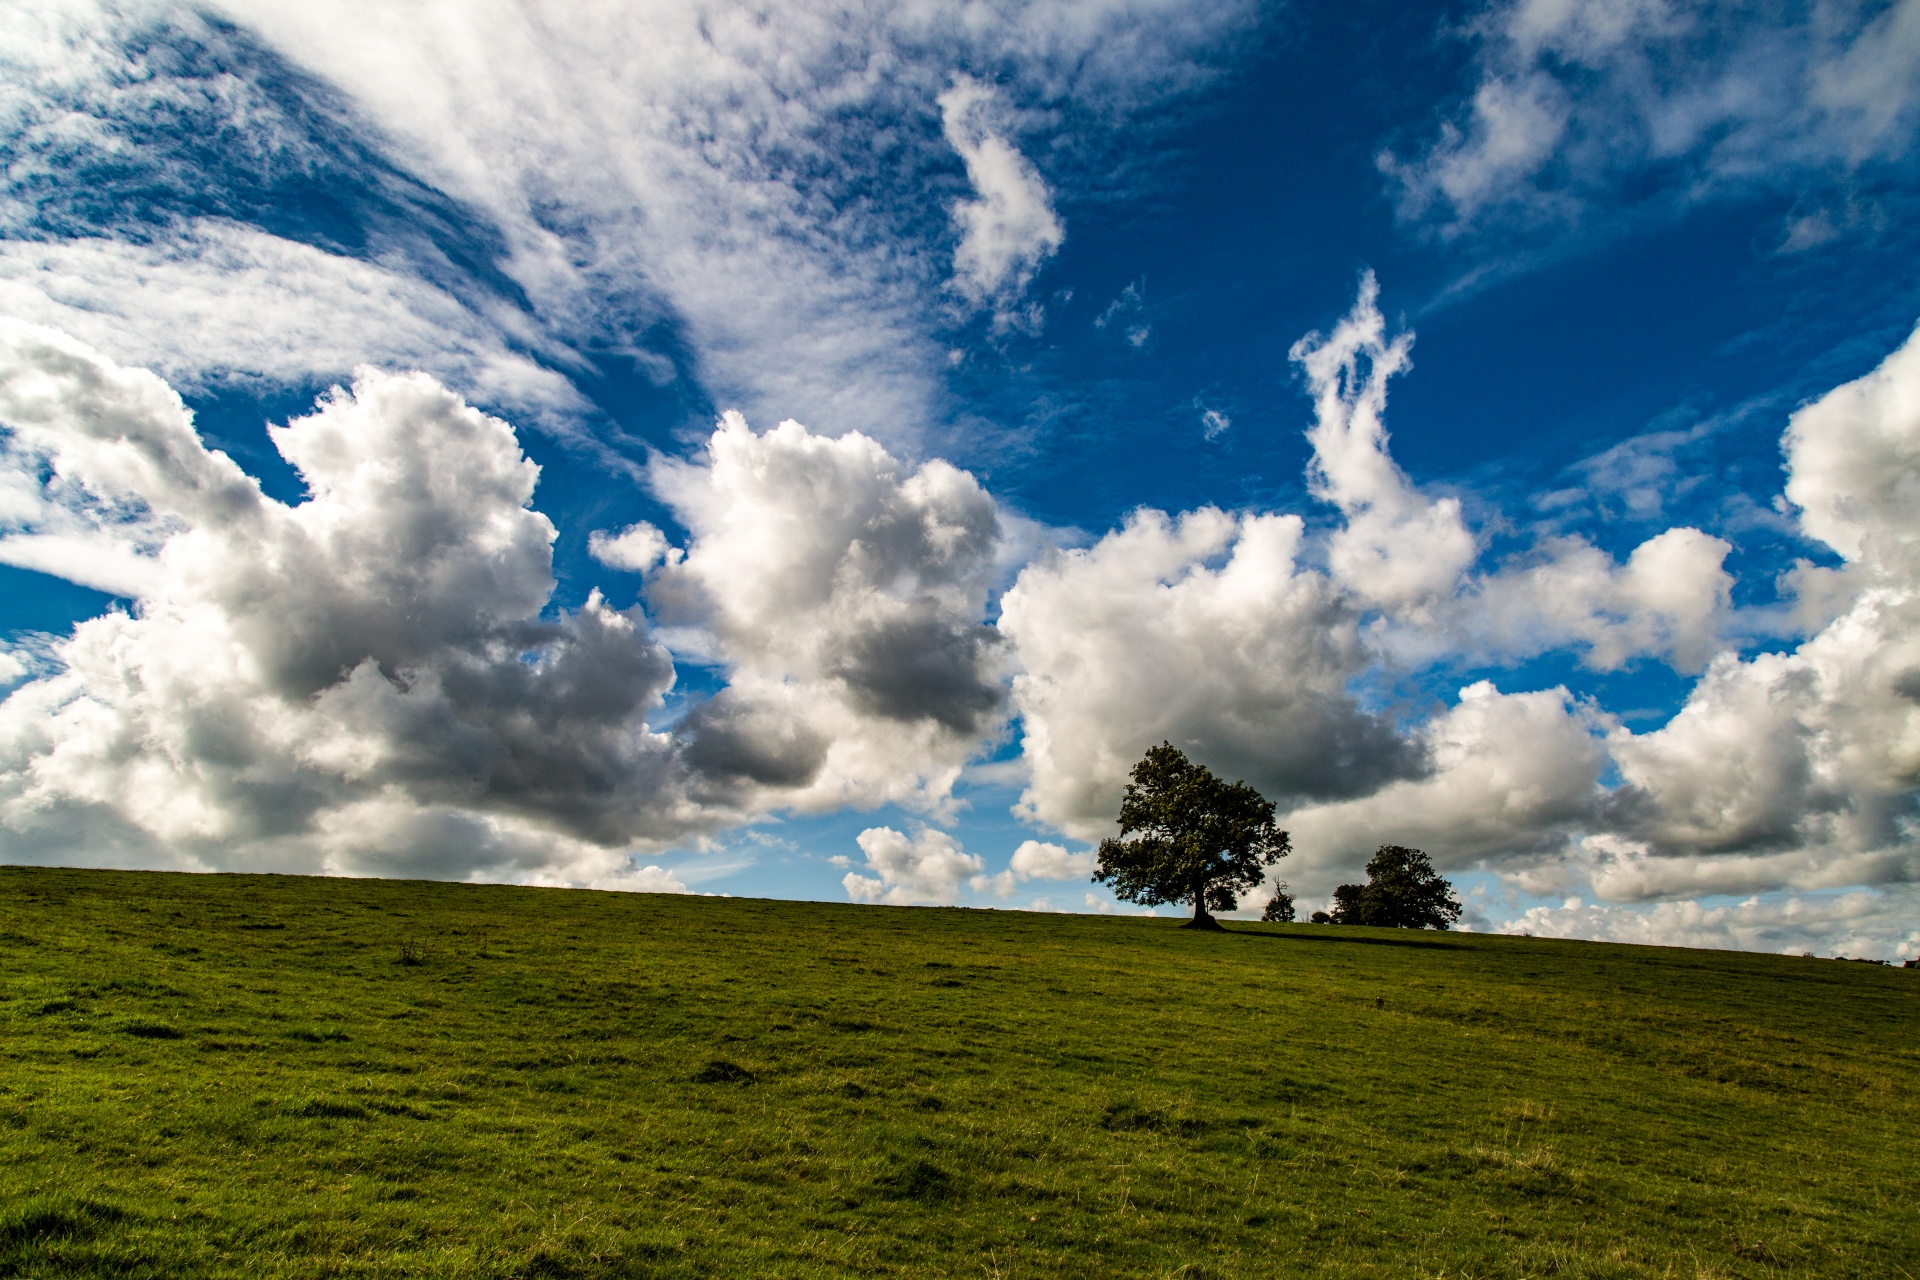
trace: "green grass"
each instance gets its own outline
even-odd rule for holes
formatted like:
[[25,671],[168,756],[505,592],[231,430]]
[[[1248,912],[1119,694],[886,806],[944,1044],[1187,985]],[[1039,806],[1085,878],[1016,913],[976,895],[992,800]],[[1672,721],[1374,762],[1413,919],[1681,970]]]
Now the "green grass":
[[0,1275],[11,1276],[1408,1276],[1912,1277],[1919,1257],[1920,974],[1836,961],[1328,927],[1239,925],[1224,935],[1182,933],[1169,922],[362,881],[0,869]]

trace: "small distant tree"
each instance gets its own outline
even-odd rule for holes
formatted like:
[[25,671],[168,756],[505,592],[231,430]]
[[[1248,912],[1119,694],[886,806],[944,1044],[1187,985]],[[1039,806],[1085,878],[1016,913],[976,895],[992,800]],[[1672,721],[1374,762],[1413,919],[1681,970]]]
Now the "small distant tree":
[[1101,841],[1095,880],[1112,885],[1116,897],[1145,905],[1192,902],[1195,913],[1186,928],[1219,928],[1209,910],[1233,911],[1239,894],[1261,882],[1266,868],[1289,852],[1289,836],[1274,825],[1275,806],[1243,782],[1228,784],[1166,742],[1149,750],[1134,768],[1119,811],[1120,837]]
[[1331,923],[1389,927],[1446,930],[1459,919],[1462,908],[1448,881],[1436,872],[1425,852],[1396,845],[1382,845],[1367,865],[1368,884],[1338,886],[1333,896]]
[[1276,886],[1275,893],[1266,905],[1261,918],[1267,922],[1293,922],[1296,918],[1295,900],[1284,881]]

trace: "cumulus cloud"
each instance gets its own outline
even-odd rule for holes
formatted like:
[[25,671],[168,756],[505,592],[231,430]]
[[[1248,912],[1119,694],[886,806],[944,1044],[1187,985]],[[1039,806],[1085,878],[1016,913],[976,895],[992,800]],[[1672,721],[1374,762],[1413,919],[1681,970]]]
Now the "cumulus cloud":
[[790,420],[757,435],[738,413],[728,413],[698,462],[658,461],[651,483],[691,535],[683,556],[670,554],[648,581],[647,596],[677,648],[726,668],[727,688],[694,714],[683,729],[690,755],[706,772],[784,789],[783,802],[807,810],[898,801],[925,810],[943,807],[962,767],[1004,719],[1000,645],[983,621],[1002,536],[996,506],[972,476],[938,459],[909,470],[875,440],[857,433],[825,438]]
[[1920,339],[1917,335],[1866,377],[1836,389],[1793,415],[1787,435],[1788,496],[1802,507],[1805,532],[1829,544],[1847,562],[1838,572],[1806,571],[1852,594],[1845,610],[1793,652],[1718,658],[1670,723],[1644,735],[1616,729],[1610,749],[1625,781],[1615,799],[1615,827],[1655,855],[1778,855],[1747,860],[1751,889],[1771,888],[1840,864],[1868,883],[1920,878],[1915,798],[1920,789],[1920,671],[1920,528],[1911,496],[1920,489]]
[[[1653,535],[1620,563],[1580,539],[1548,538],[1509,564],[1480,573],[1457,506],[1421,495],[1386,455],[1384,378],[1404,366],[1408,338],[1387,338],[1369,283],[1342,326],[1295,349],[1316,398],[1315,489],[1347,517],[1324,540],[1326,573],[1313,568],[1297,516],[1140,512],[1088,549],[1050,552],[1027,567],[1004,599],[1001,624],[1020,660],[1013,688],[1032,776],[1018,812],[1085,840],[1108,832],[1126,771],[1145,747],[1164,738],[1279,800],[1298,852],[1288,878],[1310,893],[1329,889],[1382,841],[1421,845],[1448,868],[1489,867],[1533,892],[1589,891],[1614,902],[1920,881],[1920,466],[1920,333],[1868,375],[1797,411],[1787,429],[1788,497],[1803,510],[1802,528],[1842,557],[1838,570],[1803,565],[1788,579],[1823,610],[1814,634],[1792,650],[1741,657],[1725,640],[1738,626],[1724,540],[1684,526]],[[1561,688],[1505,694],[1487,680],[1463,688],[1456,705],[1401,732],[1349,692],[1362,674],[1461,660],[1508,661],[1569,650],[1600,671],[1651,658],[1702,675],[1669,723],[1639,734]]]
[[51,499],[113,547],[124,516],[148,537],[136,608],[83,621],[56,650],[59,669],[15,687],[0,706],[0,824],[9,856],[29,861],[79,857],[152,864],[623,882],[635,875],[625,850],[679,838],[738,815],[689,801],[673,743],[643,720],[673,681],[672,663],[636,613],[616,613],[595,592],[577,613],[546,619],[554,526],[529,504],[538,473],[505,423],[475,411],[427,377],[362,372],[351,389],[324,396],[313,414],[272,429],[273,442],[306,482],[310,497],[293,507],[270,500],[226,455],[204,448],[180,399],[154,374],[122,368],[58,332],[9,321],[0,326],[0,414],[15,454],[38,458]]
[[1388,379],[1408,368],[1413,335],[1405,331],[1388,341],[1375,278],[1370,271],[1363,276],[1355,306],[1330,335],[1311,333],[1295,344],[1290,355],[1302,368],[1315,404],[1315,422],[1307,434],[1314,453],[1308,474],[1314,495],[1338,507],[1346,521],[1330,538],[1327,561],[1336,579],[1367,602],[1397,611],[1415,610],[1450,591],[1478,553],[1474,539],[1464,525],[1457,498],[1429,498],[1417,490],[1389,456],[1384,421]]
[[1361,798],[1294,809],[1285,819],[1296,849],[1286,866],[1286,879],[1303,892],[1326,893],[1385,841],[1412,845],[1430,852],[1442,869],[1460,869],[1482,863],[1528,862],[1564,851],[1572,838],[1592,821],[1604,796],[1599,784],[1607,753],[1594,731],[1601,726],[1592,710],[1576,704],[1564,688],[1513,694],[1502,694],[1491,681],[1481,681],[1461,690],[1455,705],[1422,725],[1415,735],[1431,765],[1426,777],[1397,780]]
[[1820,0],[1778,20],[1757,20],[1751,7],[1736,3],[1678,4],[1662,0],[1605,0],[1571,5],[1558,0],[1512,0],[1490,6],[1467,30],[1476,47],[1477,81],[1469,97],[1409,159],[1383,152],[1379,163],[1398,189],[1402,214],[1453,234],[1492,228],[1554,232],[1584,225],[1599,208],[1675,209],[1712,195],[1858,174],[1911,156],[1920,101],[1920,3]]
[[1576,899],[1561,907],[1535,906],[1501,927],[1501,933],[1591,939],[1639,944],[1899,960],[1920,956],[1920,930],[1913,925],[1920,912],[1920,898],[1908,889],[1812,896],[1778,895],[1721,905],[1683,901],[1634,906],[1584,904]]
[[1733,545],[1694,528],[1680,527],[1661,532],[1635,548],[1623,565],[1580,537],[1546,539],[1516,564],[1470,582],[1453,613],[1454,642],[1472,645],[1482,652],[1516,658],[1564,648],[1581,648],[1585,665],[1606,672],[1637,658],[1656,655],[1682,671],[1699,672],[1723,647],[1732,619],[1732,577],[1722,566]]
[[865,856],[865,868],[875,874],[866,877],[849,870],[842,882],[852,901],[901,905],[953,903],[963,883],[983,878],[984,863],[977,855],[966,853],[954,837],[938,829],[924,828],[911,838],[889,826],[863,830],[855,840]]
[[612,568],[643,573],[670,559],[677,561],[680,556],[679,550],[671,546],[665,534],[649,522],[640,521],[614,534],[601,530],[593,530],[589,536],[589,552],[594,559]]
[[[1010,898],[1018,886],[1033,880],[1065,881],[1090,879],[1097,866],[1097,853],[1090,849],[1076,853],[1059,844],[1028,839],[1017,847],[1006,869],[994,876],[977,878],[972,883],[974,888],[986,891],[1003,900]],[[1048,899],[1036,899],[1033,909],[1044,910]]]
[[1060,249],[1065,232],[1053,208],[1050,190],[1033,165],[1005,136],[1004,105],[996,89],[963,75],[938,99],[946,140],[962,157],[976,197],[955,203],[950,213],[960,238],[954,252],[954,286],[975,305],[991,303],[996,307],[996,326],[1003,328],[1018,322],[1012,308],[1042,263]]
[[1048,880],[1068,880],[1089,878],[1096,867],[1096,854],[1091,850],[1075,853],[1058,844],[1027,840],[1017,848],[1011,859],[1009,868],[1017,881],[1023,882],[1035,879]]
[[1022,815],[1088,841],[1109,833],[1125,776],[1147,747],[1168,739],[1230,777],[1243,778],[1280,800],[1361,793],[1422,768],[1419,751],[1396,733],[1390,721],[1361,707],[1347,687],[1371,660],[1358,633],[1358,613],[1326,576],[1299,564],[1305,525],[1296,515],[1243,515],[1204,509],[1175,518],[1143,510],[1088,549],[1051,551],[1026,568],[1003,598],[999,630],[1015,644],[1021,668],[1012,685],[1033,777],[1019,804]]
[[[1591,737],[1600,721],[1570,705],[1565,690],[1506,696],[1477,685],[1454,711],[1408,733],[1354,695],[1354,682],[1386,669],[1459,661],[1510,662],[1572,648],[1602,671],[1652,656],[1697,671],[1720,651],[1732,606],[1727,542],[1684,527],[1652,536],[1621,563],[1579,539],[1548,539],[1508,566],[1476,573],[1478,546],[1457,498],[1425,495],[1391,459],[1384,419],[1388,379],[1407,368],[1412,334],[1390,336],[1369,274],[1350,313],[1328,335],[1310,334],[1292,349],[1314,399],[1312,489],[1343,517],[1322,541],[1310,541],[1298,515],[1140,512],[1088,549],[1048,551],[1026,567],[1003,599],[999,630],[1012,641],[1020,669],[1012,685],[1031,777],[1018,812],[1082,840],[1108,832],[1126,773],[1147,747],[1165,738],[1230,777],[1244,778],[1304,818],[1329,866],[1410,828],[1430,832],[1432,845],[1465,863],[1562,844],[1592,806],[1604,753]],[[1506,732],[1542,743],[1538,757],[1507,759]]]

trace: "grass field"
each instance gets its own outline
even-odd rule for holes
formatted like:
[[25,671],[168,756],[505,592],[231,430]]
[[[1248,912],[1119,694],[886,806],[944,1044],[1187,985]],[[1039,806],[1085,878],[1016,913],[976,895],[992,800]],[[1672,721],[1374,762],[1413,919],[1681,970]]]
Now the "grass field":
[[385,882],[0,868],[0,1276],[1438,1276],[1911,1277],[1920,1271],[1920,973],[1831,961],[1460,935],[1242,924],[1221,935],[1178,931],[1172,922]]

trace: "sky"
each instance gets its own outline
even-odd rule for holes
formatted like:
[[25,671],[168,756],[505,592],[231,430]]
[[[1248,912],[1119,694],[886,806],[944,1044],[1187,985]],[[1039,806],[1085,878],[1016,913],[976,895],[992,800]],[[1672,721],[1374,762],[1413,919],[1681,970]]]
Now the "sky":
[[1273,799],[1294,851],[1271,872],[1311,912],[1386,842],[1427,850],[1482,931],[1904,960],[1920,950],[1920,3],[1513,0],[1439,4],[1133,0],[803,3],[228,0],[202,5],[20,0],[0,36],[0,852],[8,863],[388,876],[1006,909],[1134,912],[1090,877],[1133,762],[1161,740]]

